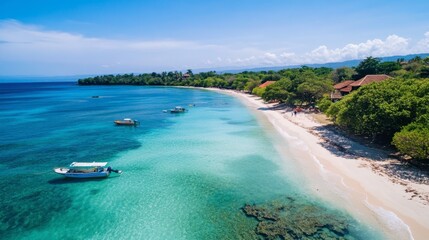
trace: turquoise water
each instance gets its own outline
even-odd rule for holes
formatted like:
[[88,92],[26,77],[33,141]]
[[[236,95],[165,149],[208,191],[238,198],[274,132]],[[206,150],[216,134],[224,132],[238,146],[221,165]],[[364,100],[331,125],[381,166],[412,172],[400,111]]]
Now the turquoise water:
[[[349,222],[349,239],[377,239],[381,236],[352,218],[347,214],[308,195],[299,186],[303,182],[298,171],[292,164],[285,169],[283,161],[272,145],[272,140],[263,130],[253,115],[237,100],[229,96],[203,90],[159,87],[107,86],[79,87],[71,83],[23,83],[19,84],[0,84],[0,168],[0,188],[3,192],[0,201],[0,235],[2,239],[259,239],[254,230],[257,223],[255,219],[246,217],[241,209],[245,203],[263,204],[289,197],[299,199],[300,203],[319,206],[327,212],[347,218]],[[122,176],[112,174],[109,178],[100,180],[69,180],[53,173],[52,167],[65,166],[74,161],[108,161],[113,168],[123,170]],[[113,120],[125,117],[138,119],[141,123],[139,127],[114,126]],[[187,113],[174,115],[161,111],[178,105],[187,106],[194,103]],[[90,98],[95,95],[101,98]]]

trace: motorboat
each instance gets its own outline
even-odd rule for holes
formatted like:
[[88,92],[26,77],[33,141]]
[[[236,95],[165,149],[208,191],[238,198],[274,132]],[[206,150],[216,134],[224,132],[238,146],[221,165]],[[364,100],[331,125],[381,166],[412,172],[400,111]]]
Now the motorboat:
[[183,113],[187,111],[188,110],[180,106],[176,106],[175,108],[171,109],[170,108],[170,113]]
[[139,121],[138,120],[134,120],[129,118],[125,118],[122,120],[116,120],[113,122],[117,125],[125,125],[132,126],[139,125]]
[[68,167],[58,168],[54,168],[54,172],[63,176],[71,178],[101,178],[108,177],[112,171],[113,172],[120,174],[123,172],[119,170],[113,170],[110,166],[106,168],[107,162],[72,162]]

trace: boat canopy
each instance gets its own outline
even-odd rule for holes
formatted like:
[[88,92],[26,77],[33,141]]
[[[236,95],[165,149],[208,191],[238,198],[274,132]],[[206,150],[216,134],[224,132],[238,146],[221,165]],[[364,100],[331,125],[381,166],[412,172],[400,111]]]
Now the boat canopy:
[[124,121],[131,121],[133,119],[128,118],[124,118]]
[[79,167],[103,167],[107,165],[109,163],[107,162],[74,162],[70,164],[70,167],[74,168]]

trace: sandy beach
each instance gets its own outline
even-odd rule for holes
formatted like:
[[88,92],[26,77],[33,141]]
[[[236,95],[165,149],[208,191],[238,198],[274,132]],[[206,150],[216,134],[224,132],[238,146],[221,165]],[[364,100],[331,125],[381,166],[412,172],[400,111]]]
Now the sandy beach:
[[266,104],[259,97],[235,91],[214,89],[209,89],[239,98],[263,123],[276,130],[283,142],[274,144],[281,154],[289,154],[295,159],[299,159],[297,163],[308,181],[309,190],[322,199],[346,210],[359,219],[384,232],[389,239],[427,239],[429,235],[429,186],[427,176],[414,169],[400,165],[398,160],[388,158],[388,152],[372,148],[351,140],[336,132],[324,122],[323,116],[300,112],[295,116],[284,107],[276,108],[274,104]]

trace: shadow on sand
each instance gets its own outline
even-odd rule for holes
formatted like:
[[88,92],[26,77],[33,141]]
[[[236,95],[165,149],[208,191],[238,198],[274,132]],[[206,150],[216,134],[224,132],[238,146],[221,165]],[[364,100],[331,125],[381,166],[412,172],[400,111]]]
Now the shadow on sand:
[[288,106],[290,109],[290,106],[285,103],[280,103],[282,104],[276,104],[270,107],[262,107],[256,109],[263,111],[276,110],[288,110]]
[[333,154],[337,156],[352,160],[361,158],[366,159],[374,171],[380,171],[390,176],[396,177],[402,180],[407,180],[416,183],[425,184],[429,184],[429,171],[424,168],[415,166],[409,161],[401,161],[391,157],[391,150],[377,145],[371,146],[372,143],[367,142],[363,139],[359,139],[355,137],[347,135],[339,130],[338,128],[333,125],[326,125],[322,126],[316,127],[310,129],[310,132],[325,140],[319,144]]

